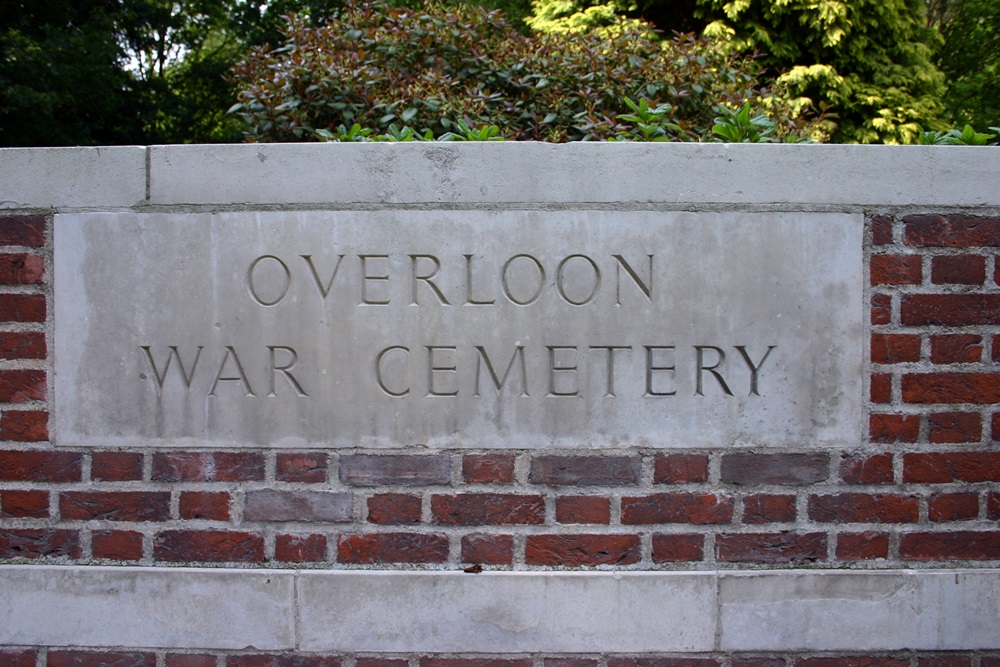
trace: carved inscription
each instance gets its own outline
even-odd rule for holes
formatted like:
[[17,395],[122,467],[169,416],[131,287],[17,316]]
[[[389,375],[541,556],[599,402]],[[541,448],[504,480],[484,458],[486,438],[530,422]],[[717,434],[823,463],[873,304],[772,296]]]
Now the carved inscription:
[[[616,398],[616,374],[621,373],[615,357],[640,355],[642,381],[628,383],[643,397],[672,397],[681,392],[700,397],[707,395],[735,396],[725,373],[727,350],[717,345],[695,345],[678,350],[676,345],[545,344],[531,347],[519,344],[490,356],[487,347],[474,340],[464,343],[409,345],[392,343],[377,350],[371,365],[373,382],[384,395],[391,398],[481,396],[487,382],[499,396],[510,381],[517,397],[580,398],[585,390],[579,378],[593,363],[604,367],[603,397]],[[409,307],[495,306],[499,298],[520,308],[536,304],[548,286],[563,303],[580,308],[595,303],[605,281],[599,261],[583,253],[567,254],[548,267],[542,260],[528,253],[512,254],[499,263],[499,272],[484,271],[472,253],[450,259],[463,270],[444,272],[441,258],[431,254],[408,254],[402,262],[386,253],[339,255],[325,264],[304,253],[287,260],[276,254],[264,254],[251,259],[246,274],[246,290],[253,302],[264,308],[280,307],[299,282],[320,301],[339,300],[351,306],[394,306],[389,287],[392,281],[405,281]],[[219,396],[220,383],[234,383],[237,392],[246,397],[277,397],[276,378],[280,374],[299,398],[310,397],[291,370],[298,361],[298,353],[293,347],[267,345],[267,360],[256,381],[259,388],[266,377],[267,393],[255,391],[235,346],[226,345],[215,373],[202,374],[211,379],[206,396]],[[606,257],[604,272],[613,271],[613,306],[621,308],[623,284],[651,304],[654,300],[654,254],[646,254],[642,273],[620,253]],[[186,366],[176,345],[168,345],[159,367],[149,344],[142,347],[158,392],[162,392],[168,368],[175,359],[176,377],[190,392],[204,345],[199,345]],[[760,396],[762,367],[777,345],[769,344],[753,359],[746,345],[732,345],[728,352],[744,364],[748,372],[746,386],[735,386],[745,396]],[[405,275],[394,275],[389,266],[409,266]],[[275,358],[279,350],[285,357],[280,366]],[[336,280],[342,271],[356,274]]]
[[860,427],[862,308],[860,266],[850,258],[860,257],[860,216],[780,213],[668,213],[652,211],[423,211],[403,210],[189,214],[85,214],[56,217],[56,439],[70,445],[120,446],[445,448],[831,446],[855,437]]

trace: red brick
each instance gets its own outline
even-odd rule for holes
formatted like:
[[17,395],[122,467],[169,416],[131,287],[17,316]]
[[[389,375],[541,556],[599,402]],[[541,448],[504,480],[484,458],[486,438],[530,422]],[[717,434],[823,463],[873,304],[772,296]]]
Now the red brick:
[[[991,358],[994,363],[1000,363],[1000,334],[994,334],[992,337],[992,349]],[[1000,262],[998,262],[998,266],[1000,266]]]
[[60,494],[59,503],[61,517],[65,520],[149,521],[163,521],[169,519],[170,492],[152,492],[126,491],[120,492],[68,491]]
[[825,533],[802,533],[782,532],[772,533],[722,534],[716,536],[716,559],[720,562],[738,562],[776,564],[799,564],[824,560],[827,556],[827,542]]
[[980,667],[1000,667],[1000,656],[982,656],[980,659]]
[[900,539],[899,552],[901,558],[922,561],[963,560],[1000,560],[1000,531],[957,531],[953,532],[927,532],[903,534]]
[[291,653],[284,654],[266,654],[232,655],[226,657],[226,667],[340,667],[340,658],[335,656],[314,655]]
[[900,311],[901,323],[905,326],[917,326],[934,325],[957,326],[1000,325],[1000,294],[902,294]]
[[700,561],[704,559],[704,535],[696,534],[654,534],[652,538],[652,559],[654,563],[673,562],[685,562]]
[[43,256],[35,254],[16,253],[14,254],[0,254],[0,284],[14,285],[29,284],[40,284],[44,281],[45,271],[45,261]]
[[906,453],[903,458],[903,482],[908,483],[992,482],[1000,481],[1000,452],[951,452],[949,453]]
[[977,518],[979,509],[978,496],[974,493],[944,493],[932,496],[928,501],[928,518],[934,522],[969,520]]
[[796,660],[795,667],[910,667],[910,658],[898,658],[883,656],[854,655],[856,656],[828,657],[820,657],[800,658]]
[[303,535],[289,534],[277,534],[275,544],[275,560],[283,562],[322,562],[327,560],[326,554],[327,540],[326,535],[318,534],[307,534]]
[[175,530],[167,530],[157,535],[154,541],[154,558],[159,561],[178,562],[262,562],[264,558],[263,538],[256,534],[240,531],[207,530],[203,531]]
[[920,360],[921,344],[921,339],[920,335],[904,334],[888,334],[872,333],[870,342],[871,362],[881,364],[889,364],[909,362],[916,362]]
[[80,651],[72,650],[67,651],[57,650],[50,650],[48,654],[48,667],[156,667],[156,655],[151,652],[117,652]]
[[64,557],[79,558],[81,554],[78,531],[61,529],[0,529],[0,558],[25,558]]
[[874,294],[871,300],[871,325],[884,325],[891,323],[892,303],[892,296],[885,294]]
[[25,402],[33,400],[45,400],[46,394],[46,372],[42,370],[0,370],[0,402]]
[[903,218],[905,244],[910,245],[933,247],[994,247],[1000,245],[1000,218],[983,217],[959,214],[950,215],[911,215]]
[[48,491],[32,490],[5,490],[0,492],[0,518],[49,518],[49,495]]
[[893,455],[888,452],[878,454],[870,454],[858,453],[846,455],[841,459],[840,474],[843,481],[849,484],[891,484],[894,478],[893,467]]
[[524,495],[508,494],[474,493],[453,495],[434,495],[430,502],[435,523],[443,525],[464,525],[468,526],[487,525],[543,524],[545,516],[545,507],[543,495]]
[[641,471],[641,458],[637,456],[566,456],[545,455],[534,457],[531,462],[529,481],[534,484],[565,486],[612,486],[633,485],[638,483]]
[[81,481],[82,456],[75,452],[53,451],[30,451],[0,450],[0,480],[5,481],[68,482]]
[[0,667],[35,667],[37,659],[37,652],[30,650],[0,650]]
[[419,664],[422,667],[532,667],[532,660],[527,658],[446,658],[429,656],[421,657]]
[[1000,492],[994,491],[988,491],[986,498],[986,516],[988,520],[1000,520]]
[[822,523],[910,523],[918,521],[918,502],[916,498],[886,494],[845,493],[829,495],[811,495],[809,499],[809,519]]
[[836,556],[838,560],[850,561],[863,560],[871,560],[881,558],[888,558],[889,542],[889,534],[872,532],[863,532],[859,533],[842,533],[837,536],[837,543]]
[[46,303],[45,296],[40,294],[0,294],[0,322],[44,323],[46,320]]
[[404,659],[398,659],[371,657],[359,657],[356,661],[356,667],[408,667],[408,661]]
[[47,355],[47,347],[44,332],[0,332],[0,359],[44,359]]
[[902,395],[904,402],[918,404],[952,404],[957,403],[990,404],[1000,402],[1000,373],[922,373],[920,374],[904,374],[902,378]]
[[785,659],[780,658],[754,657],[733,657],[730,662],[731,667],[786,667]]
[[466,482],[471,484],[480,483],[513,483],[516,458],[514,454],[501,454],[491,453],[489,454],[465,455],[463,459],[463,476]]
[[226,492],[192,491],[185,491],[180,494],[179,505],[179,514],[181,519],[192,520],[197,519],[226,521],[230,520],[230,494]]
[[186,452],[171,452],[153,454],[152,481],[177,482],[223,482],[260,481],[264,479],[264,460],[262,455],[256,453],[236,452],[214,452],[208,453]]
[[245,521],[258,521],[281,522],[289,521],[310,522],[350,522],[353,515],[353,494],[343,492],[283,490],[266,488],[247,491],[244,498],[243,517]]
[[919,433],[920,416],[916,415],[872,414],[869,419],[870,440],[875,443],[890,444],[895,442],[912,443],[917,441]]
[[142,480],[143,454],[127,452],[96,452],[92,455],[91,470],[91,479],[97,481],[137,481]]
[[935,364],[979,363],[982,358],[983,349],[981,336],[969,334],[943,334],[930,336],[931,350],[931,361]]
[[778,522],[790,522],[795,520],[796,514],[795,496],[789,495],[756,494],[747,496],[743,502],[744,506],[742,522],[746,524],[762,524]]
[[985,257],[973,255],[956,255],[952,256],[937,256],[932,258],[931,278],[932,284],[947,284],[982,285],[986,279]]
[[871,401],[878,404],[886,404],[891,403],[892,389],[892,380],[891,375],[873,373],[871,376],[871,387],[870,391]]
[[879,285],[919,285],[922,281],[922,258],[917,255],[872,255],[870,263],[870,284],[874,286]]
[[448,559],[449,545],[447,536],[438,534],[406,533],[375,533],[365,534],[341,535],[338,540],[338,561],[342,563],[368,564],[385,563],[443,563]]
[[642,524],[681,523],[702,524],[719,524],[732,522],[733,498],[720,498],[713,494],[687,494],[677,493],[671,494],[664,493],[638,497],[624,497],[621,502],[622,516],[622,524]]
[[216,667],[217,661],[216,656],[209,654],[178,654],[174,653],[165,655],[165,667]]
[[368,521],[373,524],[386,525],[397,525],[418,524],[421,520],[422,502],[419,496],[389,493],[374,495],[368,499]]
[[660,454],[654,458],[654,484],[673,484],[696,483],[708,481],[708,456],[701,454]]
[[890,217],[882,216],[873,216],[871,221],[872,229],[872,239],[873,245],[890,245],[893,241],[893,222]]
[[39,411],[25,411],[5,410],[0,418],[0,440],[4,440],[20,442],[40,442],[48,440],[48,413]]
[[328,455],[324,453],[279,453],[276,458],[276,477],[277,481],[308,483],[323,483],[327,481],[328,463]]
[[564,496],[556,499],[556,521],[560,523],[573,524],[610,524],[610,499],[606,497],[590,496]]
[[936,655],[934,656],[921,656],[917,658],[917,667],[971,667],[971,657],[967,655]]
[[946,412],[948,413],[933,413],[928,416],[929,430],[929,440],[933,443],[963,443],[978,442],[982,439],[981,416],[977,413]]
[[995,441],[1000,441],[1000,412],[991,414],[991,439]]
[[45,234],[46,222],[44,216],[32,215],[24,215],[22,216],[6,216],[0,217],[0,245],[35,247],[41,247],[45,245]]
[[718,667],[719,663],[716,659],[710,658],[682,657],[613,657],[608,659],[608,667]]
[[133,531],[95,531],[92,535],[92,549],[94,558],[117,560],[140,560],[143,555],[143,537],[141,533]]
[[451,458],[445,454],[433,455],[350,455],[340,457],[339,474],[342,483],[354,486],[417,486],[449,484],[451,479]]
[[640,559],[640,541],[638,535],[552,535],[529,535],[526,540],[525,555],[525,564],[540,566],[574,566],[625,565],[637,563]]
[[462,562],[492,565],[508,565],[512,563],[513,555],[513,537],[509,535],[480,534],[464,535],[461,540]]
[[565,658],[545,658],[543,662],[543,667],[597,667],[599,662],[595,659],[583,658]]
[[829,475],[829,455],[825,453],[792,453],[772,454],[741,453],[724,455],[721,464],[721,481],[742,485],[770,484],[783,485],[806,485],[826,480]]

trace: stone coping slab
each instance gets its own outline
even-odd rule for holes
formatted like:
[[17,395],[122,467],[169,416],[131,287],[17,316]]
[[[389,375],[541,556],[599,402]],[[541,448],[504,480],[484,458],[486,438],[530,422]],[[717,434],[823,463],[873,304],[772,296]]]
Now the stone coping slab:
[[845,207],[879,206],[1000,206],[1000,152],[993,147],[597,143],[471,142],[467,143],[195,145],[0,149],[0,209],[114,209],[156,206],[221,206],[226,207],[383,205],[454,206],[588,203],[594,205]]
[[30,148],[0,148],[0,209],[37,208],[126,207],[142,205],[146,203],[146,148],[138,146],[116,147]]
[[1000,570],[767,571],[717,572],[485,572],[477,575],[450,571],[320,571],[52,566],[1,566],[0,571],[0,645],[287,650],[304,651],[516,653],[539,652],[651,652],[696,653],[716,651],[880,651],[904,649],[993,650],[1000,648]]
[[300,144],[200,146],[155,146],[150,149],[150,203],[156,205],[193,204],[305,204],[344,203],[507,204],[527,202],[568,203],[756,204],[879,205],[947,205],[972,206],[1000,204],[1000,194],[993,185],[1000,176],[1000,151],[987,147],[919,147],[902,146],[589,143],[550,144],[529,142],[473,143],[458,144]]

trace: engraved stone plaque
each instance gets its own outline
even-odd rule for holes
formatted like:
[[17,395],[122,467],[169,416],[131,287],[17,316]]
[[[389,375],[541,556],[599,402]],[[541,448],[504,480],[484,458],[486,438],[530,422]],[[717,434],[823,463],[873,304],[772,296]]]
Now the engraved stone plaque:
[[387,210],[354,211],[98,214],[55,216],[55,442],[67,446],[373,447],[406,448],[830,447],[857,441],[861,433],[863,337],[862,215],[834,213],[610,211],[606,210]]

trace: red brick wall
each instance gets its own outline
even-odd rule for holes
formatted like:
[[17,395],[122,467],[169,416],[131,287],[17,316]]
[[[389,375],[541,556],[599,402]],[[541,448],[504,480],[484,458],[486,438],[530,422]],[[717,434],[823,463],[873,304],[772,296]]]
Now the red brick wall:
[[[718,449],[576,453],[521,450],[385,454],[380,452],[162,449],[62,449],[48,443],[51,236],[47,219],[39,216],[0,216],[0,564],[43,563],[273,567],[548,568],[709,569],[750,567],[996,567],[1000,560],[1000,218],[880,215],[869,218],[865,241],[871,311],[868,438],[836,450],[761,452]],[[537,655],[490,657],[405,655],[391,656],[88,650],[2,647],[0,667],[122,666],[193,667],[1000,667],[1000,653],[899,652],[881,655],[805,654],[702,654],[695,656]]]
[[544,568],[715,569],[760,564],[776,567],[838,567],[983,566],[1000,564],[1000,308],[1000,219],[950,215],[872,216],[866,231],[871,307],[869,438],[831,451],[802,450],[764,453],[719,449],[577,453],[521,450],[388,454],[359,451],[210,451],[163,449],[62,449],[48,443],[47,331],[51,296],[49,222],[41,216],[0,216],[0,562],[160,565],[183,563],[278,567],[391,567],[403,563],[435,568]]

